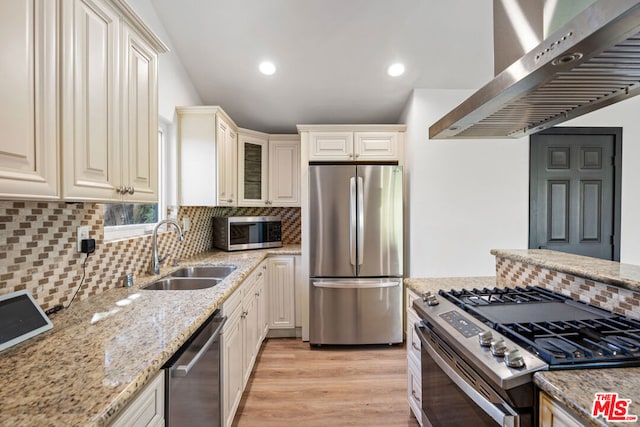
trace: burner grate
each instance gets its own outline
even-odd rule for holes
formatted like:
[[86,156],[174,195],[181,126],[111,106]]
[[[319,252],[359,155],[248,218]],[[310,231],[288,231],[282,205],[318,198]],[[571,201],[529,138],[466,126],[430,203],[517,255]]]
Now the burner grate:
[[496,329],[507,337],[519,343],[552,366],[565,368],[569,365],[576,365],[582,367],[587,364],[594,366],[607,366],[612,363],[633,362],[640,365],[640,322],[622,317],[556,322],[540,322],[505,324],[497,325]]

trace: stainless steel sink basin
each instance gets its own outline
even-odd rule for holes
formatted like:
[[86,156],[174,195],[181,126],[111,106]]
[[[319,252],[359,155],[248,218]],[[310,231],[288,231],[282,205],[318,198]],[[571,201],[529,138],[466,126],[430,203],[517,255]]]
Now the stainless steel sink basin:
[[194,278],[192,277],[205,278],[224,278],[237,269],[236,265],[209,265],[207,266],[199,266],[185,267],[178,270],[169,275],[169,277],[187,277]]
[[184,277],[166,277],[143,287],[142,289],[151,290],[194,290],[210,288],[216,285],[223,280],[220,278],[198,278],[192,277],[188,278]]

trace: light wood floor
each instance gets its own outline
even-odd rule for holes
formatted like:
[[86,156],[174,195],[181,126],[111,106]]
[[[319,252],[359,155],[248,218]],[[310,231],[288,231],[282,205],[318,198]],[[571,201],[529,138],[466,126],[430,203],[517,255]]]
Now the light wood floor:
[[287,427],[310,426],[418,426],[417,421],[411,416],[406,393],[406,350],[403,346],[314,347],[295,339],[269,339],[264,344],[234,420],[234,426],[283,426]]

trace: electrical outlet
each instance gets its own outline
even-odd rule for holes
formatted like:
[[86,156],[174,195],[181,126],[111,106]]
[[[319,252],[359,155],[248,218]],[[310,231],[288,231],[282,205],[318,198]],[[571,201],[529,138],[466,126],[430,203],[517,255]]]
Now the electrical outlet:
[[89,237],[89,231],[90,227],[88,226],[81,226],[77,227],[77,236],[76,240],[77,246],[77,252],[81,252],[81,241],[84,239],[88,239]]
[[188,217],[184,217],[183,219],[183,223],[182,228],[183,232],[185,232],[189,231],[190,227],[190,220]]

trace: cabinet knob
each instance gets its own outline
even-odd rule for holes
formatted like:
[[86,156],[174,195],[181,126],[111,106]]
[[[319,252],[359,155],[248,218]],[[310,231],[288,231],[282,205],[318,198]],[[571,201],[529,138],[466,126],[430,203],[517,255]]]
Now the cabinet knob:
[[228,204],[229,203],[232,203],[233,201],[233,199],[227,199]]
[[359,158],[361,156],[359,154],[355,154],[355,158]]
[[133,186],[129,186],[127,189],[128,194],[133,195],[135,192],[135,190]]
[[125,194],[126,193],[126,189],[124,185],[121,185],[116,191],[121,194]]
[[255,294],[256,297],[259,297],[260,295],[259,291],[258,293],[257,291]]

